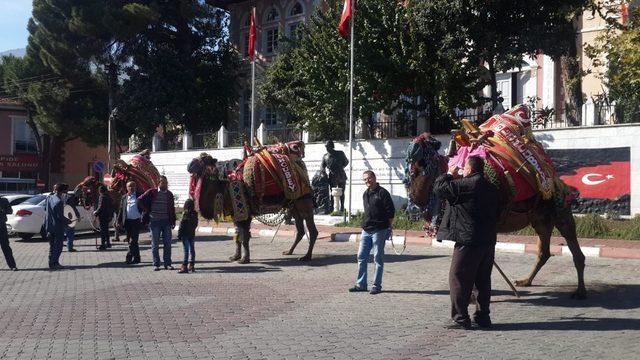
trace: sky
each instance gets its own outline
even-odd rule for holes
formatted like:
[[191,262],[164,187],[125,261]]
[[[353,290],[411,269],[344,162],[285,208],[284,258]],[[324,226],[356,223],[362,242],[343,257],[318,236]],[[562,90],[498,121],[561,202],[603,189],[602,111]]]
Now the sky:
[[32,0],[0,0],[0,52],[12,49],[23,48],[27,46],[28,35],[27,26],[32,10]]

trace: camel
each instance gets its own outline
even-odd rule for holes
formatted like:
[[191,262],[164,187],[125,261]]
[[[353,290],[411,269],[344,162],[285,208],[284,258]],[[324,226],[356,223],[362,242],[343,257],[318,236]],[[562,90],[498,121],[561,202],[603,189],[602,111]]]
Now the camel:
[[[191,174],[190,195],[196,203],[196,208],[205,219],[211,220],[230,215],[236,228],[235,243],[235,253],[228,259],[245,265],[251,261],[249,244],[251,236],[250,232],[252,219],[257,216],[287,212],[294,218],[296,229],[295,240],[289,249],[283,252],[283,255],[292,255],[305,234],[305,223],[308,230],[309,244],[306,254],[298,259],[302,261],[310,261],[318,234],[314,219],[314,205],[308,177],[302,160],[304,144],[300,141],[266,147],[260,147],[254,151],[245,144],[245,157],[235,170],[220,172],[218,161],[204,152],[187,167]],[[293,177],[298,179],[299,183],[286,182]],[[299,191],[286,192],[297,186]],[[275,163],[280,167],[272,168]],[[282,173],[277,172],[284,168]]]
[[[571,210],[570,204],[577,191],[569,187],[556,175],[551,161],[533,137],[528,122],[528,110],[522,106],[516,106],[504,114],[492,117],[478,128],[468,121],[463,120],[464,131],[454,131],[448,157],[437,154],[441,143],[426,132],[414,140],[407,151],[407,190],[410,201],[421,213],[428,236],[434,236],[441,219],[442,202],[433,195],[432,189],[435,178],[447,170],[447,164],[458,161],[461,166],[466,159],[462,153],[476,153],[485,154],[485,177],[500,189],[503,210],[498,225],[498,232],[505,233],[516,231],[531,225],[539,236],[536,263],[528,276],[515,282],[516,286],[530,287],[537,274],[551,256],[550,247],[550,237],[555,226],[565,239],[571,253],[577,273],[578,283],[576,291],[572,293],[571,298],[584,299],[587,293],[584,282],[585,257],[578,243],[575,223]],[[521,145],[520,149],[526,151],[526,157],[519,155],[504,139],[509,139]],[[533,179],[539,179],[534,184],[525,177],[520,175],[523,171],[533,175]],[[532,164],[536,165],[547,175],[537,175],[532,169]],[[511,164],[516,161],[517,167]]]

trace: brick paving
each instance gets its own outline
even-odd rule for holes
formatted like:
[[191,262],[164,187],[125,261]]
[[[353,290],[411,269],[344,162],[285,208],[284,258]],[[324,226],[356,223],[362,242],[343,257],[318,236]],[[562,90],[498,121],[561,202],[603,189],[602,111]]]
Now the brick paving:
[[[530,289],[521,289],[521,298],[516,300],[498,274],[494,273],[493,330],[443,330],[449,309],[447,278],[450,250],[410,245],[403,255],[387,254],[382,294],[374,296],[365,293],[351,294],[346,291],[354,283],[356,244],[318,242],[314,262],[303,264],[280,253],[288,247],[290,239],[283,237],[270,244],[268,238],[252,239],[252,265],[239,265],[225,261],[234,248],[227,236],[199,236],[196,246],[198,260],[197,273],[186,275],[168,271],[153,272],[150,263],[151,255],[148,246],[143,247],[143,265],[124,266],[125,245],[116,245],[108,252],[95,252],[93,238],[77,240],[78,253],[63,253],[61,261],[68,269],[55,272],[46,271],[47,243],[11,241],[21,272],[8,272],[3,263],[0,269],[0,359],[197,359],[350,359],[440,359],[469,357],[499,359],[631,359],[640,351],[640,260],[587,259],[586,279],[590,297],[583,301],[568,299],[575,286],[575,272],[570,258],[558,256],[551,258]],[[499,253],[496,260],[510,277],[525,276],[534,260],[532,255]],[[181,243],[173,246],[173,261],[182,257]],[[304,241],[296,253],[301,254],[306,248]]]

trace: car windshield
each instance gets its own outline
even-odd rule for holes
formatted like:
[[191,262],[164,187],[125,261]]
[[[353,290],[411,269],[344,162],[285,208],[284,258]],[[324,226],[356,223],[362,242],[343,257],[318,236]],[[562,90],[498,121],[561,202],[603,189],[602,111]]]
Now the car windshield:
[[37,205],[41,202],[46,199],[46,195],[42,195],[42,194],[40,195],[36,195],[33,197],[23,202],[22,204],[31,205]]

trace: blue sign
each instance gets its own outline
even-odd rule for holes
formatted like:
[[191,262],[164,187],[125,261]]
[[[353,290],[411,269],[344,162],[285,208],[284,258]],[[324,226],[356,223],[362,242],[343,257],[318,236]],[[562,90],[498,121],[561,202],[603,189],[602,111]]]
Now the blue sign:
[[95,172],[97,172],[102,173],[105,168],[105,163],[99,160],[95,162],[94,163],[93,168]]

